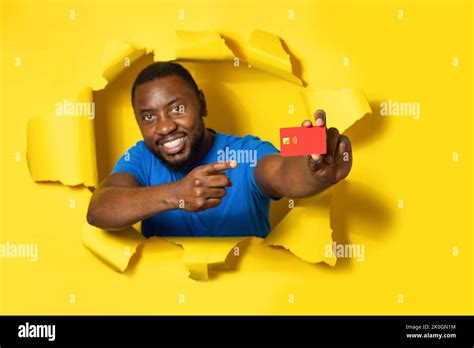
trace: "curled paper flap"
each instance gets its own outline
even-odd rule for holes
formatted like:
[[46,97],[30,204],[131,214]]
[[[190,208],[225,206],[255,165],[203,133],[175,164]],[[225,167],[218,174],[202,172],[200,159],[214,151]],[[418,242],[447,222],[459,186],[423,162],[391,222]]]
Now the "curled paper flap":
[[344,132],[359,119],[372,112],[370,106],[366,97],[362,90],[348,88],[346,89],[321,91],[315,90],[306,90],[301,92],[309,115],[312,115],[316,109],[324,109],[328,117],[328,127],[337,127],[340,133]]
[[147,49],[138,49],[127,43],[116,40],[111,40],[106,43],[103,55],[102,67],[103,69],[103,77],[106,81],[105,85],[102,88],[109,82],[116,78],[122,71],[133,64],[134,62],[147,53]]
[[263,244],[271,246],[280,246],[288,250],[301,259],[308,262],[313,263],[324,262],[334,267],[337,260],[332,254],[326,254],[327,246],[332,244],[332,231],[330,225],[330,211],[331,191],[330,189],[316,196],[306,199],[299,200],[296,205],[288,214],[276,227],[264,241]]
[[225,43],[225,40],[221,37],[219,33],[211,31],[200,31],[196,32],[190,31],[177,31],[176,34],[177,38],[176,53],[176,59],[189,60],[198,60],[202,61],[213,60],[232,60],[235,56]]
[[184,264],[189,273],[189,277],[196,280],[205,280],[209,279],[209,271],[212,269],[222,269],[229,268],[231,263],[230,258],[240,256],[240,245],[247,237],[223,237],[176,238],[165,237],[163,238],[175,244],[183,247],[184,251]]
[[[154,54],[154,61],[188,60],[193,61],[218,61],[233,60],[236,56],[225,43],[225,41],[218,32],[212,31],[176,31],[175,51],[174,54],[168,50],[155,49]],[[247,50],[247,57],[248,63],[257,68],[299,85],[302,85],[302,81],[292,73],[292,65],[290,59],[290,55],[284,50],[281,40],[278,36],[258,30],[252,32],[249,40]]]
[[248,46],[248,62],[253,66],[271,73],[279,77],[302,86],[302,81],[292,73],[292,67],[289,54],[284,51],[280,38],[275,35],[258,30],[254,30],[251,35]]
[[97,228],[86,223],[83,228],[82,233],[82,241],[85,247],[91,251],[101,259],[120,272],[124,272],[128,267],[130,259],[136,252],[138,246],[146,240],[139,232],[132,227],[118,231],[107,231]]
[[84,116],[70,116],[66,115],[43,118],[33,118],[29,120],[27,128],[27,159],[30,175],[34,181],[58,181],[66,185],[74,186],[82,184],[89,187],[95,187],[98,180],[96,162],[94,127],[94,121]]

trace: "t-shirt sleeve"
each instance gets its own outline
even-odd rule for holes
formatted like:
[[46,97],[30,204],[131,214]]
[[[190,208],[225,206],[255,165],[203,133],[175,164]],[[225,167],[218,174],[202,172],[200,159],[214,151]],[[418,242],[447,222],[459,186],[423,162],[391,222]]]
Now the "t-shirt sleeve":
[[140,186],[147,186],[147,179],[145,167],[147,159],[146,158],[147,154],[144,147],[147,146],[141,141],[140,141],[121,156],[115,165],[114,169],[112,170],[111,174],[116,173],[122,172],[127,173],[135,177],[139,183]]
[[[257,162],[266,156],[272,154],[279,154],[280,152],[273,144],[267,141],[263,141],[256,137],[252,137],[254,138],[249,142],[254,146],[252,146],[256,151]],[[257,195],[261,197],[267,196],[274,200],[280,199],[280,197],[272,197],[264,194],[258,185],[255,180],[254,173],[256,166],[249,166],[248,175],[248,179],[250,182],[252,188]]]

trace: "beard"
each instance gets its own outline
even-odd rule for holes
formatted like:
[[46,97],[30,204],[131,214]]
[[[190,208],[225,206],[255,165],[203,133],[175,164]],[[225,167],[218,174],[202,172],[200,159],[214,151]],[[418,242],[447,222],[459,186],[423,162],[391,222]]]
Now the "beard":
[[[173,160],[165,157],[160,151],[156,151],[155,154],[161,162],[173,171],[181,171],[187,168],[194,160],[199,152],[203,140],[204,134],[204,124],[201,118],[198,130],[194,134],[191,138],[186,138],[189,142],[189,153],[186,157],[179,160]],[[186,149],[183,150],[186,151]]]

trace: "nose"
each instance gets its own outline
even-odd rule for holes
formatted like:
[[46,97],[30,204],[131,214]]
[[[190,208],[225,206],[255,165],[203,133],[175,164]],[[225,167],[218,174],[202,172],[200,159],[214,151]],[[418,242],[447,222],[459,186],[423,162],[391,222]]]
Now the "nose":
[[173,120],[168,117],[165,117],[160,119],[157,125],[156,129],[156,133],[161,136],[165,136],[173,132],[177,129],[177,125]]

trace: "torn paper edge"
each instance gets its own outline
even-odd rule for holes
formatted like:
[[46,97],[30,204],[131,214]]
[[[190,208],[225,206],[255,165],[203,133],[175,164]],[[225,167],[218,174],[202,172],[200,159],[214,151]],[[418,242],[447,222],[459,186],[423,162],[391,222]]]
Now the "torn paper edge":
[[224,248],[226,249],[219,250],[220,255],[216,258],[214,253],[212,259],[210,259],[210,255],[205,252],[199,254],[197,261],[189,261],[190,258],[196,257],[196,250],[192,250],[192,248],[186,248],[186,242],[189,241],[192,243],[205,243],[201,237],[193,238],[195,237],[160,237],[160,238],[172,243],[183,248],[184,252],[183,257],[183,263],[189,273],[189,278],[196,280],[208,280],[209,278],[210,271],[224,268],[228,268],[229,256],[231,256],[232,252],[242,244],[252,238],[251,236],[241,237],[222,237],[218,239],[215,237],[203,237],[207,243],[207,239],[212,239],[221,243],[228,241],[230,243]]
[[[317,90],[307,88],[300,92],[309,119],[314,120],[314,115],[313,114],[315,110],[325,108],[325,106],[317,104],[314,100],[319,96],[322,99],[336,99],[343,101],[343,105],[338,107],[343,108],[342,115],[337,115],[345,120],[342,123],[342,121],[331,124],[331,111],[325,110],[328,114],[329,126],[338,128],[341,135],[354,124],[365,116],[372,113],[370,105],[363,91],[358,88],[343,88],[339,89]],[[356,105],[352,108],[349,108],[348,105]]]
[[[281,247],[288,251],[303,261],[314,264],[323,262],[331,266],[335,265],[337,261],[337,257],[326,257],[324,249],[320,251],[320,258],[306,257],[307,253],[300,253],[300,249],[305,249],[310,246],[307,245],[308,241],[304,240],[298,241],[298,246],[295,247],[294,239],[299,238],[298,231],[291,231],[297,234],[293,236],[293,242],[282,240],[280,229],[286,226],[290,218],[295,218],[287,215],[303,210],[308,204],[313,205],[315,203],[307,203],[308,201],[321,199],[325,208],[327,203],[327,216],[323,217],[327,220],[327,227],[330,232],[325,236],[332,244],[333,240],[332,236],[334,231],[333,232],[331,221],[331,213],[330,215],[332,197],[333,193],[331,188],[328,189],[317,196],[302,199],[298,202],[304,202],[301,206],[297,202],[294,208],[284,217],[263,241],[263,244],[272,247]],[[320,233],[320,231],[314,231],[314,233]],[[287,238],[288,236],[289,230],[287,233]]]
[[[82,244],[95,255],[116,270],[122,273],[125,272],[129,265],[132,258],[143,245],[149,241],[143,237],[139,231],[132,227],[119,231],[108,231],[100,229],[85,223],[82,229]],[[98,248],[97,245],[105,243],[108,239],[117,237],[115,241],[109,244],[107,248]],[[123,241],[124,236],[129,241]]]

